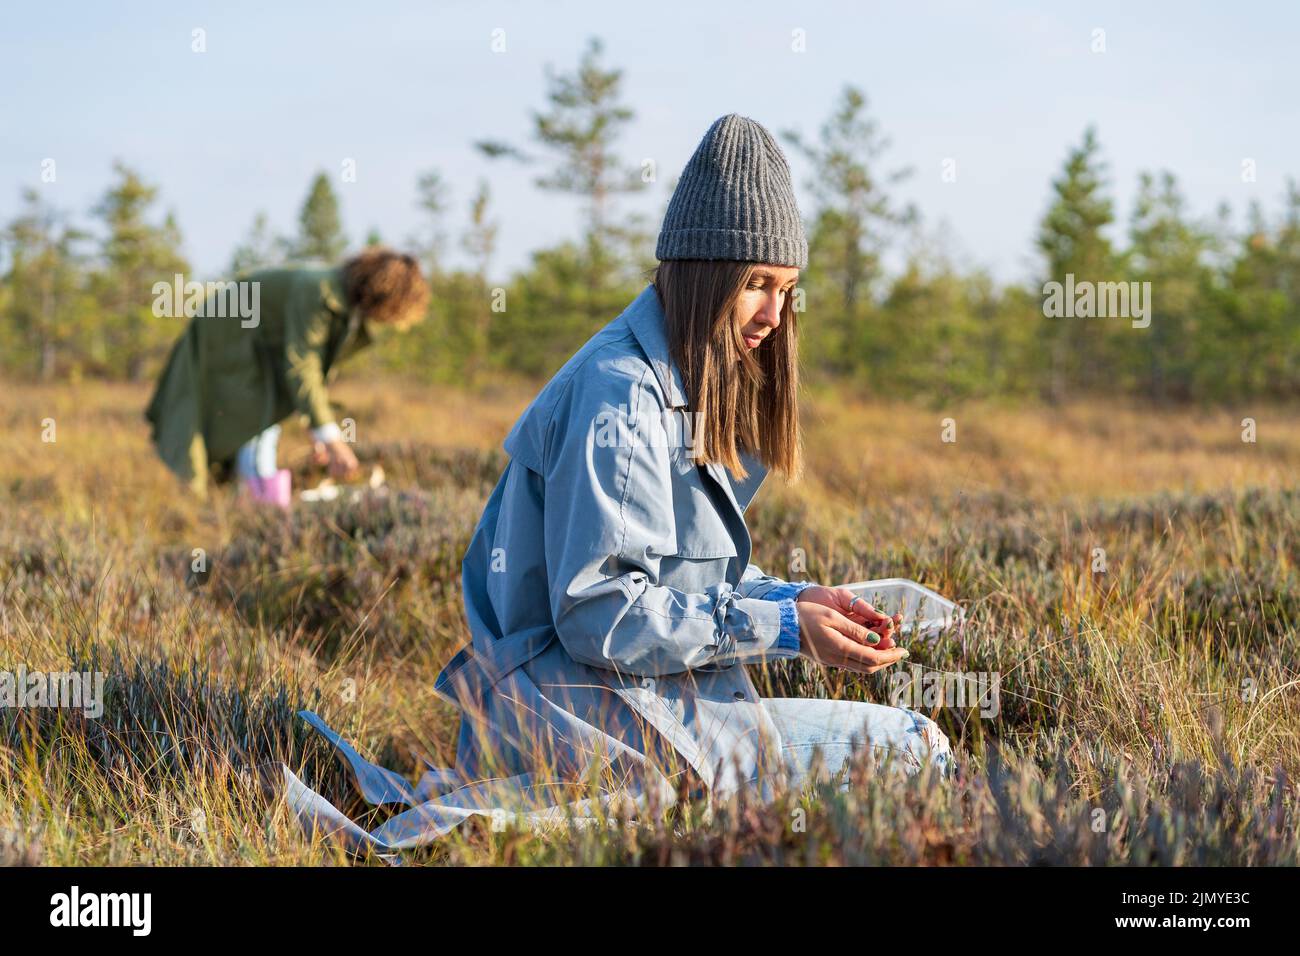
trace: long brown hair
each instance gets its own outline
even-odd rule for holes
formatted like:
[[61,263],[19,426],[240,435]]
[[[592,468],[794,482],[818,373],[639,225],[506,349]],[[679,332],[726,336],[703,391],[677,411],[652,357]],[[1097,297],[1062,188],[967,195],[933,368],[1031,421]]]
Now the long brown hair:
[[685,259],[662,261],[654,273],[654,285],[665,315],[670,352],[681,373],[691,410],[700,414],[701,434],[697,434],[697,462],[721,462],[739,479],[747,475],[738,455],[741,448],[790,480],[802,473],[802,453],[798,419],[798,379],[797,326],[792,294],[785,298],[778,326],[757,350],[746,348],[734,310],[758,263]]

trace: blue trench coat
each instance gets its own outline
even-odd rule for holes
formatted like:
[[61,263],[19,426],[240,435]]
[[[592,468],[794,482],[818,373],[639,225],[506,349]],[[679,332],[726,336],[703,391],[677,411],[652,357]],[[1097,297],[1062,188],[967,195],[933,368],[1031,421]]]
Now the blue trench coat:
[[547,805],[551,782],[603,773],[614,781],[652,781],[661,796],[675,791],[683,779],[718,794],[782,769],[781,738],[744,665],[798,656],[799,645],[794,597],[811,583],[789,583],[764,573],[749,561],[752,544],[743,516],[768,471],[754,456],[742,456],[749,476],[738,481],[720,464],[698,465],[693,458],[688,404],[681,376],[669,353],[663,310],[651,285],[620,315],[597,333],[564,365],[519,418],[503,443],[510,460],[485,507],[461,567],[471,642],[446,665],[434,688],[462,711],[455,770],[432,770],[413,788],[397,775],[368,763],[314,715],[304,714],[346,757],[371,803],[401,803],[415,808],[366,835],[285,770],[291,802],[302,817],[346,831],[358,842],[398,849],[434,838],[468,816],[512,804]]
[[463,710],[457,767],[473,775],[530,772],[537,757],[549,756],[560,770],[582,773],[593,760],[652,758],[670,773],[688,768],[709,789],[728,789],[780,764],[780,738],[743,664],[795,657],[800,652],[794,598],[802,587],[765,574],[750,562],[751,541],[743,515],[768,472],[754,456],[744,457],[748,478],[735,482],[722,464],[697,465],[692,454],[691,419],[680,373],[670,357],[662,310],[653,286],[648,286],[621,315],[601,330],[563,366],[517,421],[503,444],[511,460],[488,502],[463,562],[463,587],[472,643],[455,656],[440,676],[435,689]]

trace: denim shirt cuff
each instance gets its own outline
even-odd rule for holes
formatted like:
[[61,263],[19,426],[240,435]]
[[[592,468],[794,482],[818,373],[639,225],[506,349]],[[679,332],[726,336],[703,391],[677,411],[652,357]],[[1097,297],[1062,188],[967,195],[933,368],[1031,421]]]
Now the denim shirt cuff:
[[800,652],[800,629],[795,598],[786,598],[779,601],[781,624],[780,635],[776,643],[777,650],[797,657]]

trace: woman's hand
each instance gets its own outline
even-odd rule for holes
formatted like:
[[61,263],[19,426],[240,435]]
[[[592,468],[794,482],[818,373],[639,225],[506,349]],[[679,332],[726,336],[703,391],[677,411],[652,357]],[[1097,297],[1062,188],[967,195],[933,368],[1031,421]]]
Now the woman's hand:
[[809,588],[804,591],[796,604],[800,627],[801,653],[820,663],[868,674],[873,673],[908,657],[906,649],[895,647],[879,649],[884,640],[861,623],[851,619],[836,609],[814,600],[803,600],[803,595],[815,589]]
[[345,480],[352,478],[359,472],[359,462],[347,443],[340,439],[326,443],[317,441],[313,443],[312,457],[315,464],[322,466],[328,466],[330,475],[335,478]]
[[886,650],[895,647],[894,634],[902,619],[901,614],[895,614],[892,618],[876,610],[871,604],[844,588],[835,588],[817,585],[804,589],[796,599],[800,602],[810,602],[838,610],[843,615],[873,632],[879,639],[879,643],[873,645],[879,650]]

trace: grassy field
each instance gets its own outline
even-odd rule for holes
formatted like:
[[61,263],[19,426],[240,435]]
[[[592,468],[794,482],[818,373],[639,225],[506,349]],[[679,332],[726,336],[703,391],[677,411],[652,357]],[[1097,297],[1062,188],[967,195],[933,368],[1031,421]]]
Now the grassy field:
[[[749,513],[757,564],[780,575],[798,555],[822,584],[896,575],[915,578],[966,604],[965,629],[913,650],[913,662],[933,671],[1000,674],[1000,712],[988,719],[969,707],[930,708],[962,756],[957,780],[898,779],[858,766],[848,794],[827,786],[779,796],[775,803],[680,807],[626,828],[545,833],[472,827],[414,858],[429,863],[893,863],[1296,864],[1300,851],[1296,782],[1300,767],[1300,495],[1300,422],[1292,409],[1164,410],[1090,402],[1053,410],[984,405],[931,409],[813,388],[803,405],[807,474],[795,485],[769,479]],[[299,509],[291,518],[242,508],[223,490],[206,505],[188,499],[151,453],[141,415],[147,391],[127,386],[0,387],[0,670],[102,670],[109,676],[102,719],[48,708],[0,709],[0,861],[60,864],[348,864],[330,844],[305,838],[277,800],[265,769],[283,760],[338,803],[357,810],[334,759],[293,715],[307,704],[381,763],[414,771],[418,753],[450,766],[457,716],[431,690],[440,666],[467,637],[458,591],[460,555],[505,460],[499,443],[532,392],[512,384],[472,393],[392,384],[366,390],[344,381],[334,395],[358,423],[357,454],[387,470],[387,497]],[[756,675],[769,692],[885,700],[887,677],[849,678],[799,661]],[[307,478],[305,435],[296,424],[288,429],[281,458]],[[1242,418],[1257,422],[1258,442],[1242,442]]]

